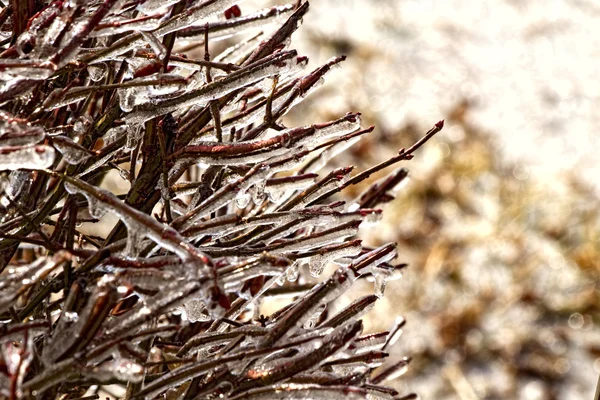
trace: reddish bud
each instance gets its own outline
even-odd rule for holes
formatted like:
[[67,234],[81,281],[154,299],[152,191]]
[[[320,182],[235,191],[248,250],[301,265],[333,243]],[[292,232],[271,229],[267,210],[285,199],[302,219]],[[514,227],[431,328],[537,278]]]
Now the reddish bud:
[[435,124],[435,127],[439,129],[442,129],[444,125],[444,120],[441,120]]
[[236,17],[240,17],[241,15],[241,10],[238,5],[235,5],[224,11],[224,16],[225,14],[226,19],[230,19]]

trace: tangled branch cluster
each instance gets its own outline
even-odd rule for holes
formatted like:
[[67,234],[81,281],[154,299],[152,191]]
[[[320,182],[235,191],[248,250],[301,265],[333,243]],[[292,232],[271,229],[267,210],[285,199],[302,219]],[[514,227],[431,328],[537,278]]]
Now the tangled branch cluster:
[[[127,399],[195,399],[210,398],[259,399],[408,398],[381,384],[405,370],[407,358],[376,372],[403,323],[401,318],[390,332],[363,335],[360,317],[383,295],[386,283],[405,265],[392,264],[396,251],[394,243],[370,249],[355,238],[361,222],[376,222],[381,215],[379,205],[393,199],[396,187],[407,177],[406,169],[397,168],[349,203],[335,199],[336,194],[401,161],[413,158],[413,152],[443,127],[441,120],[417,143],[388,160],[352,176],[352,166],[317,174],[336,156],[374,128],[361,129],[359,114],[349,113],[329,122],[290,128],[283,125],[282,117],[316,88],[331,69],[345,59],[340,56],[311,71],[306,70],[308,60],[288,48],[291,36],[308,10],[308,2],[279,6],[242,16],[236,0],[62,0],[53,2],[16,0],[1,10],[0,109],[0,395],[9,398],[97,398],[98,387],[120,384]],[[372,278],[376,294],[356,300],[338,313],[328,313],[328,305],[350,288],[354,280]],[[266,317],[260,314],[261,304],[275,297],[291,297],[290,304]],[[120,196],[107,189],[106,182],[114,170],[130,185],[126,194]],[[211,58],[208,44],[235,36],[242,39]],[[340,265],[330,277],[313,286],[307,276],[319,277],[328,263]],[[119,217],[108,235],[93,228],[107,223],[106,213]]]

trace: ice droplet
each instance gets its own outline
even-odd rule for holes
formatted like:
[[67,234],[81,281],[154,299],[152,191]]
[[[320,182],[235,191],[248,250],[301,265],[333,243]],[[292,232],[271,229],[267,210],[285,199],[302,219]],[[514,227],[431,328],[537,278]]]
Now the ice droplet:
[[299,276],[299,271],[300,263],[296,261],[289,268],[287,272],[287,278],[289,282],[296,282]]
[[242,192],[240,191],[235,198],[236,206],[241,209],[243,209],[249,205],[251,197],[247,192]]
[[120,107],[122,111],[127,112],[131,112],[135,106],[136,102],[135,92],[133,88],[124,88],[118,90],[119,102]]

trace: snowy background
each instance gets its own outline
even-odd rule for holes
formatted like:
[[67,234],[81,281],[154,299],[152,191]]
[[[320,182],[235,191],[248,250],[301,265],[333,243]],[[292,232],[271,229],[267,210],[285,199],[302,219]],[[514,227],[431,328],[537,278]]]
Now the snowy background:
[[391,325],[393,315],[403,314],[409,320],[404,335],[393,351],[395,357],[413,356],[412,366],[396,387],[418,392],[423,399],[592,399],[600,365],[600,333],[598,321],[599,236],[598,197],[600,187],[598,154],[600,115],[597,110],[600,82],[597,78],[600,27],[597,23],[600,5],[592,1],[570,0],[413,1],[409,0],[323,0],[311,2],[311,9],[293,44],[316,65],[340,53],[349,58],[294,118],[305,123],[309,116],[323,121],[351,110],[363,112],[365,123],[378,126],[372,141],[353,150],[356,164],[362,167],[390,156],[400,147],[407,146],[440,119],[446,118],[446,129],[407,166],[413,179],[399,200],[388,206],[386,226],[363,235],[374,244],[390,241],[400,241],[400,260],[411,262],[404,279],[393,285],[395,296],[387,297],[371,316],[371,324],[381,330]]

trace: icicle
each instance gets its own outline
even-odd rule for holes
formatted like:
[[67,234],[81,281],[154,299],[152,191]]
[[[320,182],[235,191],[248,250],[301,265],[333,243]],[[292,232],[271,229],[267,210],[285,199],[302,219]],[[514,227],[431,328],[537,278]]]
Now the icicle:
[[299,276],[299,271],[300,263],[296,261],[292,265],[288,270],[286,274],[288,282],[296,282]]
[[69,183],[65,183],[65,188],[67,192],[73,195],[80,193],[86,197],[88,203],[88,207],[89,213],[93,218],[97,219],[101,219],[105,215],[108,210],[102,203],[92,196],[82,191],[79,191],[78,188]]
[[321,304],[317,309],[313,315],[304,323],[303,328],[306,329],[313,329],[316,327],[321,316],[326,310],[327,309],[327,305],[325,304]]
[[144,247],[143,239],[145,238],[145,234],[141,232],[136,232],[133,227],[128,227],[127,232],[127,238],[126,247],[124,251],[125,256],[130,259],[135,260]]
[[375,293],[379,298],[383,297],[385,289],[387,283],[390,279],[394,272],[387,269],[376,267],[372,267],[371,272],[374,278],[374,283]]
[[106,134],[103,137],[106,146],[118,140],[129,131],[130,127],[127,125],[123,125],[121,126],[115,127],[108,130]]
[[191,322],[209,321],[211,317],[208,313],[206,305],[204,301],[200,299],[193,299],[193,298],[185,301],[181,311],[184,311],[186,319]]
[[353,257],[359,254],[362,248],[359,242],[355,245],[350,247],[344,247],[339,249],[328,251],[323,254],[318,254],[310,257],[309,264],[309,269],[312,276],[316,277],[320,276],[324,268],[328,263],[344,257]]
[[94,82],[98,82],[104,78],[107,75],[108,71],[108,66],[104,63],[97,63],[99,64],[88,65],[87,70],[91,80]]
[[84,114],[77,119],[73,125],[73,132],[76,137],[80,137],[84,135],[93,122],[93,120],[89,115],[85,114]]
[[45,145],[35,145],[37,146],[17,147],[0,147],[0,170],[6,170],[29,169],[37,170],[51,167],[55,158],[55,153],[52,147]]
[[[131,112],[133,109],[136,103],[135,91],[134,88],[124,88],[118,90],[119,102],[120,107],[122,111],[127,112]],[[140,100],[140,103],[144,101]]]
[[135,149],[142,138],[143,134],[142,126],[137,124],[131,125],[126,125],[127,133],[127,140],[123,150],[127,152]]
[[241,192],[238,192],[235,198],[236,206],[240,209],[244,209],[250,202],[251,197],[248,193],[240,191]]

